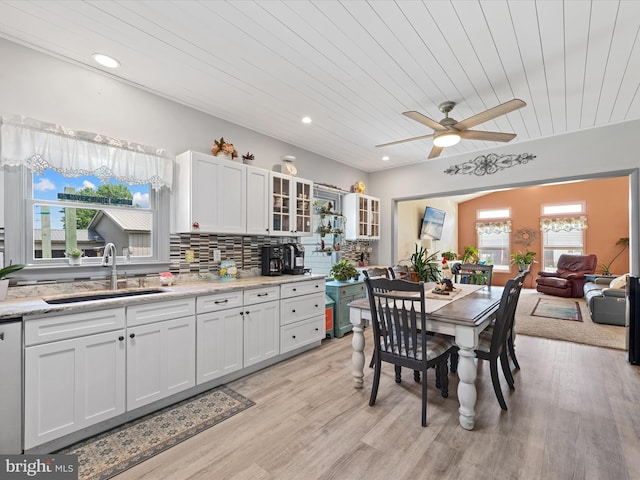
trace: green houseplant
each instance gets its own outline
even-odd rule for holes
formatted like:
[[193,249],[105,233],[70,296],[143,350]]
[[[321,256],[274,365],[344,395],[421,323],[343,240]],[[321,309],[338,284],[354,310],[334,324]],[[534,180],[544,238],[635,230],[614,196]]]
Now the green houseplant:
[[511,265],[517,266],[520,272],[525,271],[531,268],[531,264],[536,262],[534,258],[537,253],[526,249],[525,252],[519,251],[510,255],[511,259]]
[[66,254],[70,265],[80,265],[81,263],[81,259],[83,255],[82,251],[76,248],[75,248],[68,252]]
[[350,279],[356,279],[359,277],[359,273],[357,269],[350,263],[345,259],[344,259],[332,265],[329,274],[337,281],[346,281]]
[[461,263],[465,264],[474,263],[478,263],[479,256],[479,252],[477,247],[469,246],[465,246],[464,251],[461,257]]
[[602,275],[612,275],[610,268],[616,259],[628,248],[629,244],[629,237],[620,237],[616,243],[617,246],[622,246],[622,248],[613,258],[607,265],[603,263],[599,265],[602,270]]
[[9,283],[8,276],[15,272],[21,270],[26,266],[23,264],[14,264],[10,263],[8,266],[0,269],[0,301],[4,301],[6,298],[8,290],[8,285]]
[[418,248],[416,244],[414,253],[410,256],[412,272],[415,276],[414,280],[426,282],[431,281],[439,281],[440,279],[439,262],[437,258],[438,252],[431,254],[423,247]]
[[442,258],[448,260],[446,261],[456,260],[458,256],[457,257],[457,253],[450,251],[446,251],[441,254],[441,256]]

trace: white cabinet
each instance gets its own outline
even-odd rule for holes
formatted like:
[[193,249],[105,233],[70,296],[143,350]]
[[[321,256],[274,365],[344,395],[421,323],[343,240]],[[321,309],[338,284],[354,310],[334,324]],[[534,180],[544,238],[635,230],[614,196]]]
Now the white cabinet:
[[[44,318],[29,320],[25,323],[25,359],[24,434],[25,450],[121,414],[125,412],[125,376],[126,348],[124,324],[124,308],[92,312],[50,316]],[[103,321],[107,332],[78,336],[78,332],[88,331],[99,332],[97,325]],[[43,343],[40,333],[49,333],[56,341]]]
[[325,328],[325,304],[324,279],[319,280],[305,281],[282,285],[281,289],[280,312],[280,353],[283,354],[324,339],[326,335]]
[[355,193],[345,194],[342,200],[343,209],[343,213],[347,219],[345,227],[345,238],[348,240],[376,240],[380,238],[380,199],[366,195]]
[[247,174],[246,178],[247,188],[246,215],[246,233],[252,235],[269,235],[269,194],[270,172],[261,168],[246,166]]
[[268,287],[264,288],[245,291],[244,331],[244,368],[276,356],[280,353],[280,316],[279,287]]
[[241,233],[245,233],[246,229],[247,167],[243,164],[192,151],[188,151],[176,156],[176,167],[175,192],[173,196],[175,203],[175,231],[180,232]]
[[196,368],[196,336],[195,299],[191,298],[131,306],[127,310],[127,410],[131,410],[195,386]]
[[312,236],[312,225],[313,183],[310,181],[275,172],[270,172],[270,231],[271,235],[292,236]]
[[197,356],[196,369],[197,385],[239,370],[243,367],[243,324],[244,312],[242,291],[237,291],[198,297],[197,302]]

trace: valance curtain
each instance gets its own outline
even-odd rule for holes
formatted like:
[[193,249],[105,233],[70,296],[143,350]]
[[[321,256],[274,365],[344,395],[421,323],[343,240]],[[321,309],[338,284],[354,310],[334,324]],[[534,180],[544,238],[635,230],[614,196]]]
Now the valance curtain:
[[579,217],[547,218],[540,218],[540,227],[543,232],[582,231],[588,229],[587,220],[587,216],[577,216]]
[[475,222],[476,234],[491,234],[510,233],[512,223],[510,219],[505,221],[489,222]]
[[102,136],[94,133],[71,130],[58,125],[42,122],[24,117],[4,115],[0,127],[0,166],[8,165],[13,166],[23,165],[39,173],[47,169],[52,169],[68,177],[77,177],[85,175],[93,175],[106,182],[111,178],[130,185],[143,184],[150,184],[154,190],[172,186],[173,164],[171,157],[164,150]]

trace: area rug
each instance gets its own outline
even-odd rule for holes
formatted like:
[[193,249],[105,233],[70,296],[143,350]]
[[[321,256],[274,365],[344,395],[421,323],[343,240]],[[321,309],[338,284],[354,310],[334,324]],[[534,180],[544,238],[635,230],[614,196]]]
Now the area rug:
[[618,326],[592,323],[585,299],[553,298],[557,301],[570,304],[578,302],[583,320],[582,322],[570,321],[560,321],[554,318],[535,317],[530,314],[540,298],[545,298],[549,295],[542,294],[531,288],[523,288],[517,306],[515,328],[517,335],[525,335],[615,349],[626,350],[626,328]]
[[123,425],[57,452],[61,454],[78,455],[79,480],[103,480],[108,479],[201,432],[250,407],[255,403],[223,385]]
[[531,316],[577,321],[582,322],[582,317],[579,303],[574,301],[567,303],[543,297],[544,298],[539,298],[534,308],[531,312]]

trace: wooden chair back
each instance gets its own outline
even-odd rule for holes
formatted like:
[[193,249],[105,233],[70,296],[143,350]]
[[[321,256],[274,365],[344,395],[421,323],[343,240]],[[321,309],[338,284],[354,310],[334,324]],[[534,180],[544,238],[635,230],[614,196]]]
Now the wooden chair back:
[[390,279],[390,271],[386,268],[373,267],[368,269],[363,270],[363,274],[365,278],[372,278],[370,279],[383,278]]
[[493,265],[479,264],[460,264],[456,269],[456,275],[455,279],[456,283],[461,283],[483,285],[491,286],[492,281]]
[[410,280],[410,271],[408,266],[404,265],[396,265],[388,268],[391,275],[391,279]]

